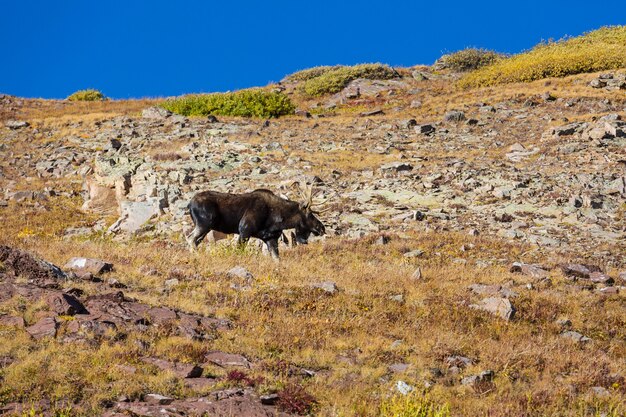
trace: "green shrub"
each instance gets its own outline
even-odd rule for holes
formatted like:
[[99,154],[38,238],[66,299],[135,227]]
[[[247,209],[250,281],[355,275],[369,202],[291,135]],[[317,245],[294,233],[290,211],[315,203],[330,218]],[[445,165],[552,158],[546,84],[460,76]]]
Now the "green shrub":
[[247,89],[234,92],[193,95],[184,96],[166,101],[162,107],[173,112],[186,116],[201,116],[214,115],[270,118],[294,113],[295,107],[287,96],[279,92],[275,92],[262,89]]
[[87,89],[85,90],[80,90],[75,92],[66,98],[71,101],[100,101],[107,100],[103,93],[98,90],[94,89]]
[[300,81],[306,81],[310,79],[318,77],[322,75],[331,70],[336,69],[342,66],[319,66],[313,68],[302,70],[292,74],[286,76],[284,80],[293,82]]
[[458,72],[465,72],[473,70],[492,64],[505,57],[505,55],[492,51],[484,49],[471,48],[467,48],[450,54],[443,55],[435,64],[435,67],[442,69],[446,68]]
[[321,75],[311,78],[304,82],[302,88],[305,94],[310,96],[317,97],[327,94],[333,94],[338,92],[347,86],[350,81],[360,78],[373,79],[390,79],[398,77],[398,73],[389,66],[381,64],[361,64],[353,66],[340,66],[328,70],[322,71]]
[[515,82],[527,82],[550,77],[561,77],[577,74],[622,68],[626,67],[626,26],[605,27],[578,37],[563,39],[558,41],[541,43],[529,51],[500,60],[493,64],[476,70],[466,75],[459,81],[459,85],[464,88],[487,86]]
[[379,415],[382,417],[450,417],[451,415],[448,405],[438,405],[428,398],[415,393],[405,395],[398,394],[385,400],[381,403]]

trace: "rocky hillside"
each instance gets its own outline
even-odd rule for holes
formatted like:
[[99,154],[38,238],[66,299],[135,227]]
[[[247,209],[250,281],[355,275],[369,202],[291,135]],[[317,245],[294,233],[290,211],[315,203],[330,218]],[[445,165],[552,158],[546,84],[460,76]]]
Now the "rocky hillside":
[[[296,115],[267,120],[219,116],[185,117],[158,107],[159,101],[81,103],[0,96],[0,221],[3,227],[0,273],[0,334],[17,342],[0,342],[0,401],[4,413],[40,412],[49,415],[142,415],[233,415],[401,415],[402,401],[458,415],[622,415],[626,392],[626,73],[617,71],[462,91],[455,84],[459,74],[418,67],[400,70],[382,80],[355,78],[338,92],[314,98],[302,95],[303,80],[288,78],[274,87],[297,103]],[[311,183],[326,202],[322,216],[328,235],[296,248],[286,232],[281,265],[272,264],[254,241],[243,253],[233,245],[233,237],[214,233],[199,254],[188,254],[184,237],[192,229],[186,206],[193,194],[205,189],[239,193],[262,187],[296,200],[295,181]],[[64,368],[79,345],[86,348],[75,361],[89,369],[73,374]],[[55,357],[46,369],[44,357]]]

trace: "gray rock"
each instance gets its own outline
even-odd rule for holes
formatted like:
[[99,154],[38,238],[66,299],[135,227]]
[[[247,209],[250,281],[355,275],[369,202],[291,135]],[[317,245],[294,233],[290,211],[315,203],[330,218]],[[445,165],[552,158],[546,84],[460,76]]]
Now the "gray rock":
[[461,111],[448,111],[444,116],[444,121],[449,122],[460,122],[465,120],[466,118],[465,113]]
[[509,299],[502,297],[489,297],[482,300],[477,304],[470,305],[470,307],[481,310],[486,311],[492,314],[500,317],[508,321],[513,318],[515,313],[515,309],[511,303]]
[[5,126],[10,129],[15,130],[23,128],[30,126],[29,122],[24,121],[12,120],[8,120],[4,122]]
[[311,287],[314,288],[320,289],[330,294],[335,294],[338,290],[338,288],[335,282],[327,281],[323,281],[325,282],[315,283],[311,284]]
[[583,344],[588,342],[592,340],[578,332],[574,331],[566,331],[562,333],[561,332],[561,337],[572,340],[579,343]]
[[147,394],[143,397],[145,402],[150,404],[167,405],[171,404],[174,400],[174,399],[169,397],[158,394],[156,394],[150,393],[152,394]]
[[396,385],[396,389],[399,393],[403,395],[407,395],[416,389],[415,388],[414,386],[410,385],[403,381],[397,381]]
[[425,253],[423,250],[417,249],[415,250],[406,253],[405,252],[403,256],[406,258],[416,258],[421,256]]
[[120,231],[132,234],[136,232],[150,220],[159,216],[161,212],[162,200],[157,198],[150,198],[149,200],[136,202],[130,201],[123,201],[121,204],[121,216],[109,229],[109,231],[114,233]]
[[152,107],[150,107],[143,110],[142,113],[142,117],[148,119],[164,119],[169,117],[173,114],[170,111],[160,107],[156,106]]
[[249,280],[253,279],[253,274],[251,273],[245,268],[241,266],[237,266],[227,271],[227,276],[231,278],[238,278],[242,279]]
[[488,382],[492,380],[495,374],[493,370],[486,370],[477,375],[473,375],[465,377],[461,380],[461,385],[469,385],[473,386],[484,382]]
[[94,275],[98,275],[102,273],[111,271],[113,268],[113,264],[97,259],[88,258],[80,257],[74,257],[69,260],[64,267],[69,270],[81,272],[86,272],[90,273]]

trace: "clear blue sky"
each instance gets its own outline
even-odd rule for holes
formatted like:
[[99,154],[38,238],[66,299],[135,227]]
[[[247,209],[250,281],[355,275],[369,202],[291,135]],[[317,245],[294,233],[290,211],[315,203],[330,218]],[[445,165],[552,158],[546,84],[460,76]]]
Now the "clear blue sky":
[[96,88],[113,98],[169,96],[195,92],[225,91],[267,84],[297,70],[319,65],[381,62],[399,66],[433,63],[441,54],[473,45],[510,53],[529,48],[541,40],[577,34],[606,25],[626,24],[626,8],[623,1],[481,1],[368,1],[297,1],[258,1],[66,0],[0,0],[0,92],[27,97],[62,98],[79,89]]

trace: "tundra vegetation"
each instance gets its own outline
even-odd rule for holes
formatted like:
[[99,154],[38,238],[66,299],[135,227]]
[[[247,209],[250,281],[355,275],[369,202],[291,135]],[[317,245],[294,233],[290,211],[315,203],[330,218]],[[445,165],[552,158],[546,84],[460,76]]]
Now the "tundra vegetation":
[[319,67],[311,70],[307,70],[293,74],[289,79],[297,81],[303,79],[304,81],[301,88],[304,93],[309,96],[316,97],[336,93],[342,90],[349,82],[359,78],[374,80],[385,80],[398,77],[398,73],[394,69],[387,65],[379,64],[361,64],[353,66]]
[[186,116],[205,116],[210,115],[266,118],[277,117],[294,113],[295,108],[289,98],[279,92],[256,88],[226,93],[203,94],[189,95],[165,101],[162,105],[165,109]]
[[66,98],[71,101],[102,101],[107,99],[102,92],[98,90],[94,89],[87,89],[85,90],[80,90],[75,92]]
[[481,48],[467,48],[459,51],[444,55],[438,59],[434,66],[444,69],[447,69],[458,72],[466,72],[490,65],[506,57],[505,55],[497,52]]
[[[421,66],[397,70],[401,78],[374,80],[385,88],[338,101],[326,85],[315,98],[302,93],[302,85],[337,70],[336,66],[313,70],[284,83],[282,94],[267,89],[216,97],[191,96],[173,100],[112,100],[96,103],[0,98],[0,252],[16,247],[64,268],[72,256],[110,261],[114,270],[93,275],[70,275],[51,286],[25,269],[14,274],[17,257],[0,261],[0,410],[20,416],[90,416],[116,412],[119,407],[148,404],[152,393],[177,401],[231,392],[251,392],[274,402],[273,409],[293,415],[414,417],[485,416],[621,417],[626,411],[626,263],[624,241],[626,210],[621,185],[626,98],[622,87],[626,66],[609,74],[591,73],[480,88],[459,88],[455,71]],[[175,205],[207,187],[238,192],[264,187],[277,191],[303,173],[335,197],[322,217],[328,237],[282,251],[279,265],[251,245],[242,250],[225,239],[189,253],[185,241],[187,213],[178,213]],[[97,163],[118,170],[133,161],[137,170],[107,188],[115,205],[128,179],[133,189],[144,184],[147,191],[132,203],[168,197],[170,206],[131,235],[107,233],[121,213],[83,209],[85,181]],[[38,293],[77,298],[88,306],[100,297],[126,297],[126,310],[111,310],[110,314],[133,315],[130,307],[228,322],[195,336],[180,333],[179,323],[143,316],[121,326],[100,328],[71,311],[55,312],[56,304]],[[32,337],[33,326],[54,315],[55,336]],[[141,110],[157,104],[188,116],[142,117]],[[217,123],[199,115],[217,114],[216,108],[239,109],[250,118],[236,117],[228,109]],[[201,366],[201,374],[192,379],[180,374],[177,367]],[[296,109],[319,110],[324,117],[307,118],[290,114]],[[593,32],[619,39],[620,27]],[[467,74],[476,74],[507,62],[506,58]],[[496,315],[484,308],[490,298],[498,301]],[[227,361],[206,359],[216,352],[233,356]],[[602,267],[593,282],[587,264]],[[528,54],[527,61],[542,65],[541,56]],[[156,186],[167,180],[169,197]],[[266,112],[267,94],[272,108],[289,109]],[[254,117],[286,116],[267,122]],[[519,260],[530,270],[512,267]]]
[[493,64],[485,66],[467,74],[459,82],[459,86],[463,88],[482,87],[515,82],[526,82],[553,77],[562,77],[576,74],[617,69],[626,67],[626,26],[617,26],[602,28],[577,37],[563,39],[556,41],[548,41],[540,43],[530,50],[504,59],[496,60]]

